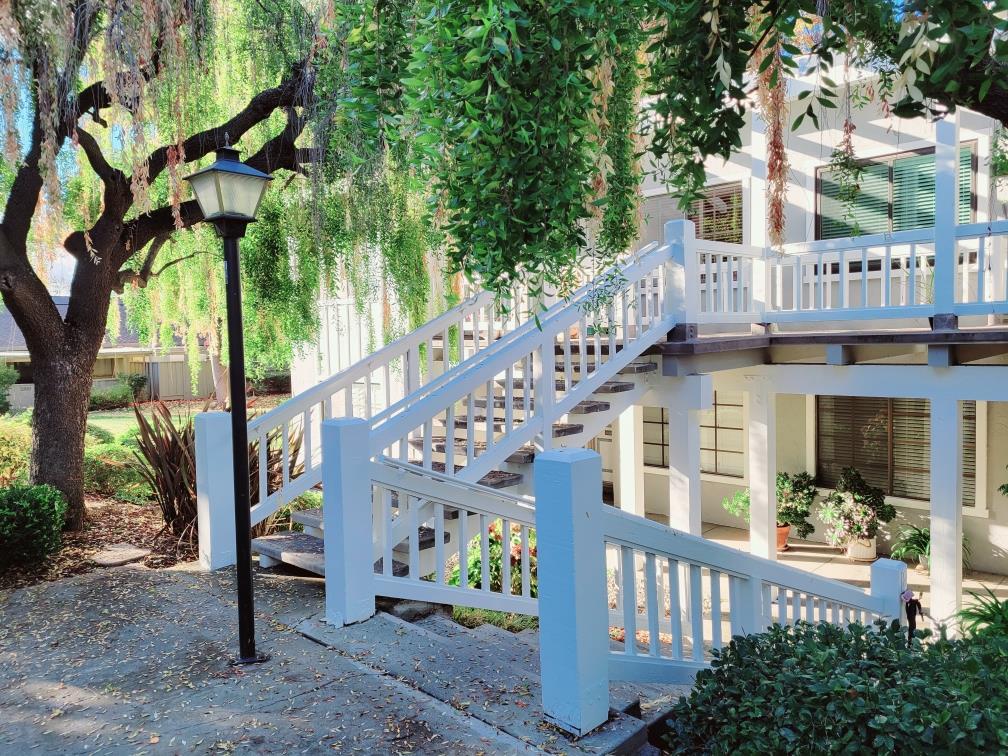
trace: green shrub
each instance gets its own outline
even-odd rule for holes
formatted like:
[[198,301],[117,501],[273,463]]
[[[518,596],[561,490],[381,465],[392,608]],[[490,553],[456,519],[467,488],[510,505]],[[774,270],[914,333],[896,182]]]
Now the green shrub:
[[985,587],[986,594],[969,593],[974,601],[959,611],[958,616],[961,629],[971,636],[981,634],[999,635],[1004,638],[1008,638],[1008,600],[1000,600],[989,587]]
[[128,407],[133,401],[132,389],[124,383],[119,384],[103,389],[93,389],[90,395],[89,406],[90,411],[118,409]]
[[[488,527],[488,553],[490,586],[489,590],[493,592],[502,592],[503,581],[504,540],[502,536],[502,520],[492,520]],[[511,523],[508,544],[511,560],[511,591],[513,595],[522,595],[521,544],[521,526],[517,523]],[[482,588],[481,534],[477,534],[470,542],[467,552],[467,584],[473,588]],[[530,595],[537,598],[537,544],[535,530],[529,530],[528,538]],[[460,585],[460,572],[459,565],[455,565],[447,578],[450,585]]]
[[133,401],[142,401],[146,399],[147,395],[147,391],[148,379],[146,375],[139,373],[131,373],[120,377],[121,383],[129,388]]
[[149,483],[137,468],[134,452],[126,447],[113,443],[105,443],[86,448],[84,459],[84,489],[86,493],[133,503],[145,503],[153,497]]
[[114,443],[115,439],[114,435],[106,429],[92,422],[86,423],[86,441],[88,445],[101,444],[109,444]]
[[842,471],[835,490],[824,499],[819,511],[819,516],[827,526],[825,536],[832,546],[844,546],[854,540],[875,538],[881,524],[892,521],[896,515],[895,507],[887,502],[883,490],[869,485],[855,468],[849,467]]
[[800,623],[793,627],[775,626],[765,633],[735,637],[722,652],[715,651],[711,669],[698,672],[691,696],[682,698],[672,711],[666,741],[668,752],[682,754],[789,753],[1003,753],[1008,745],[1008,695],[1008,638],[991,636],[962,640],[940,640],[907,650],[905,631],[897,625],[866,627]]
[[0,414],[6,414],[10,409],[9,390],[16,382],[19,374],[17,370],[11,365],[4,363],[0,363]]
[[31,486],[27,485],[16,485],[0,489],[0,568],[41,560],[59,550],[67,503],[62,493],[48,485]]
[[24,483],[27,479],[29,469],[32,440],[32,431],[29,425],[7,418],[0,418],[0,487],[8,486],[19,481]]
[[[815,498],[818,492],[812,476],[806,472],[792,474],[781,472],[776,475],[775,487],[777,502],[776,525],[793,527],[798,538],[805,539],[814,532],[814,526],[808,521]],[[748,523],[750,519],[751,498],[749,489],[743,489],[723,499],[722,505],[725,510],[734,515],[743,518]]]

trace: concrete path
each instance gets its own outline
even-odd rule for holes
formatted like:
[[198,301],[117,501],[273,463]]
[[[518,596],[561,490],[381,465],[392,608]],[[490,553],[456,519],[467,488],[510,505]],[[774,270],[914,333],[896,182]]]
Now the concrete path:
[[130,565],[0,594],[0,753],[62,754],[317,753],[405,754],[410,753],[525,753],[526,745],[406,685],[309,640],[292,628],[319,608],[322,598],[321,583],[266,573],[256,574],[257,633],[261,650],[273,656],[267,664],[238,668],[228,665],[234,651],[236,613],[233,582],[227,570],[212,575],[187,569],[155,570]]

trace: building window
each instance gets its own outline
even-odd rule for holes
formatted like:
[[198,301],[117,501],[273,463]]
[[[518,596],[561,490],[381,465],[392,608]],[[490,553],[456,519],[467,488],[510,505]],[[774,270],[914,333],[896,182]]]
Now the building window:
[[[825,239],[899,231],[935,226],[935,157],[933,147],[929,149],[877,158],[864,162],[858,191],[852,203],[842,202],[838,197],[840,187],[829,170],[818,169],[818,212],[816,230],[818,239]],[[972,145],[960,147],[958,223],[971,223],[975,217],[977,160]]]
[[694,222],[696,229],[696,238],[705,240],[741,244],[743,236],[742,221],[742,184],[737,182],[709,187],[705,189],[704,196],[696,200],[691,205],[685,217]]
[[662,467],[669,468],[669,421],[668,412],[665,408],[651,407],[644,407],[642,412],[643,420],[643,463],[647,466]]
[[[930,408],[928,400],[891,398],[819,396],[817,400],[816,448],[817,478],[820,485],[834,487],[844,467],[855,467],[868,483],[882,489],[888,495],[909,499],[930,500]],[[976,498],[976,403],[967,400],[963,405],[962,505],[974,507]]]
[[[715,391],[713,408],[700,413],[700,440],[701,472],[736,477],[744,477],[744,447],[743,392]],[[669,417],[666,408],[644,407],[643,412],[643,463],[648,466],[669,467]]]
[[[704,197],[693,202],[685,216],[695,224],[697,238],[741,244],[743,227],[742,206],[742,186],[740,182],[707,187]],[[684,215],[678,206],[676,198],[667,193],[644,198],[642,205],[642,223],[637,246],[644,246],[650,243],[663,241],[664,225],[669,220],[683,219]]]

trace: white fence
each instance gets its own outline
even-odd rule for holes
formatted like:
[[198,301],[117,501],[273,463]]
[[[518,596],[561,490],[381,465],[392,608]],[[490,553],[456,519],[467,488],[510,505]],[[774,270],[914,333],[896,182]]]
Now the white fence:
[[553,723],[580,736],[608,719],[608,680],[685,682],[709,663],[712,650],[721,648],[732,635],[762,631],[773,623],[792,624],[798,621],[848,623],[900,617],[900,594],[906,586],[906,565],[884,558],[873,565],[870,592],[689,535],[608,507],[601,503],[601,464],[597,454],[586,450],[559,450],[537,456],[535,477],[539,547],[540,640],[544,712]]

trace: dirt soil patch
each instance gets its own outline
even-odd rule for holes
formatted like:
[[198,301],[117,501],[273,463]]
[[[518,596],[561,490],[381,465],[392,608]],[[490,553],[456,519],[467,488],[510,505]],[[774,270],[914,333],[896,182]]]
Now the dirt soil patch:
[[152,551],[139,563],[147,567],[158,568],[197,559],[196,544],[179,543],[176,537],[164,528],[160,510],[155,504],[139,505],[108,499],[88,497],[86,501],[87,520],[83,531],[64,533],[62,549],[42,564],[10,568],[0,572],[0,590],[18,588],[97,570],[105,569],[91,562],[90,557],[111,544],[127,543]]

